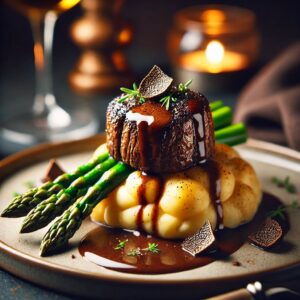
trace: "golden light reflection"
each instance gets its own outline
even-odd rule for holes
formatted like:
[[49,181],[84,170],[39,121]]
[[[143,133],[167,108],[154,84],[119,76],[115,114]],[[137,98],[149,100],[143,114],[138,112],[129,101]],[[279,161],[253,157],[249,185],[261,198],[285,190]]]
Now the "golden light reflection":
[[58,3],[58,8],[64,11],[65,10],[67,10],[71,8],[76,5],[76,4],[80,2],[80,0],[63,0]]
[[43,48],[41,44],[40,43],[36,43],[34,46],[34,55],[36,68],[39,70],[42,70],[44,66],[44,57]]
[[211,9],[204,11],[201,15],[201,20],[202,20],[207,23],[212,24],[217,24],[221,23],[225,21],[226,17],[223,11],[215,9]]
[[209,9],[204,11],[203,11],[200,16],[201,21],[205,27],[205,31],[209,34],[214,34],[212,35],[218,34],[222,31],[226,21],[226,16],[224,12],[224,11],[219,10],[215,9]]

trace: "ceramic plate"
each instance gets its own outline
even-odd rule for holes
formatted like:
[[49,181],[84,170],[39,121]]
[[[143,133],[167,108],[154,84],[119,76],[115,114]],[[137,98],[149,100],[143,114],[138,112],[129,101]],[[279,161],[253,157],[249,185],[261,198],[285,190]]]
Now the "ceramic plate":
[[[205,297],[237,287],[254,280],[262,280],[272,274],[272,278],[287,276],[294,276],[300,272],[300,210],[291,210],[289,214],[291,225],[291,229],[285,237],[285,247],[279,252],[268,252],[262,251],[246,243],[228,259],[216,261],[203,267],[187,271],[169,274],[155,275],[141,275],[121,273],[103,268],[88,262],[80,256],[77,247],[78,243],[83,236],[96,226],[87,219],[71,241],[71,247],[64,253],[44,258],[39,257],[39,244],[47,229],[43,229],[31,234],[19,235],[19,231],[22,219],[14,219],[0,218],[0,267],[18,276],[48,288],[79,296],[105,299],[120,298],[140,298],[149,299],[162,298],[167,299],[198,298]],[[87,161],[95,148],[105,140],[104,134],[85,140],[49,145],[44,145],[21,152],[0,162],[0,212],[11,200],[13,192],[22,192],[25,188],[23,183],[31,179],[37,183],[44,174],[49,159],[55,157],[65,170],[71,170],[78,165]],[[263,190],[277,195],[283,202],[288,203],[298,198],[299,202],[299,195],[288,194],[284,189],[277,188],[269,181],[274,174],[280,177],[290,176],[291,181],[300,187],[300,154],[291,150],[262,142],[250,140],[247,144],[237,147],[241,155],[253,165],[262,183]],[[242,266],[236,266],[232,263],[233,259],[239,261]]]

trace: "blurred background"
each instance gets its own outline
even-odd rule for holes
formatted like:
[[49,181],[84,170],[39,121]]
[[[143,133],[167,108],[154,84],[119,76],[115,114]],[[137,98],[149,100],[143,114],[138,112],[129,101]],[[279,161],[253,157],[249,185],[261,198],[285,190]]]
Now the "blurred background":
[[[298,0],[276,1],[267,0],[263,1],[225,1],[167,0],[163,1],[157,0],[148,1],[128,0],[123,3],[121,10],[122,18],[129,22],[132,29],[133,35],[131,43],[123,49],[134,78],[140,78],[155,64],[162,66],[167,71],[173,73],[170,64],[170,58],[166,50],[167,36],[173,25],[174,14],[179,10],[193,5],[218,4],[234,5],[252,10],[256,16],[256,27],[260,37],[260,43],[258,47],[258,55],[256,60],[247,76],[247,80],[259,69],[294,42],[299,40],[300,26],[299,10],[300,5]],[[0,41],[1,45],[0,60],[1,69],[0,74],[0,122],[5,117],[32,105],[35,84],[32,34],[29,23],[26,17],[11,7],[1,2],[0,7]],[[53,65],[54,91],[59,103],[67,107],[73,105],[73,101],[85,102],[93,108],[100,120],[100,126],[99,131],[103,131],[105,117],[104,113],[107,103],[119,92],[113,91],[108,93],[98,92],[88,96],[76,92],[70,88],[68,77],[79,57],[82,50],[70,37],[70,26],[83,15],[83,11],[79,4],[64,13],[59,17],[55,28],[53,54]],[[234,102],[246,82],[246,80],[233,89],[224,89],[208,92],[208,97],[228,99],[230,105],[234,106]]]

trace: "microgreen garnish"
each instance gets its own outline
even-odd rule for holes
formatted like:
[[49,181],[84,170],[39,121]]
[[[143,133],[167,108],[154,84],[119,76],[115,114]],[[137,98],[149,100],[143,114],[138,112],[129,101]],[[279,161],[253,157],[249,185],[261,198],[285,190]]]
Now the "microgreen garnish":
[[131,248],[127,254],[129,256],[138,256],[142,254],[141,249],[139,248],[132,248],[132,250]]
[[136,84],[137,83],[133,83],[133,89],[125,88],[126,87],[121,87],[120,90],[126,94],[122,96],[116,101],[119,103],[121,103],[128,99],[136,97],[138,97],[140,103],[144,103],[145,101],[144,97],[141,94]]
[[[158,244],[154,243],[148,243],[148,247],[143,249],[139,248],[140,247],[130,249],[127,253],[127,256],[138,256],[143,255],[143,252],[159,253],[160,251],[158,247]],[[128,240],[125,241],[121,242],[120,242],[118,246],[114,249],[120,249],[124,248],[125,244]]]
[[159,253],[160,251],[158,247],[158,244],[154,243],[148,243],[148,247],[143,249],[142,250],[154,253]]
[[283,180],[278,178],[278,177],[273,176],[275,177],[272,177],[271,182],[277,185],[278,187],[285,188],[285,190],[289,193],[294,194],[296,193],[296,189],[295,185],[290,182],[290,177],[288,176]]
[[118,245],[113,249],[118,250],[123,249],[128,241],[128,239],[121,241],[119,239],[119,241]]
[[175,98],[174,96],[176,92],[185,93],[188,89],[189,86],[192,82],[192,80],[190,80],[185,83],[179,83],[177,87],[177,91],[170,94],[166,96],[161,99],[160,100],[160,104],[161,102],[163,107],[164,105],[166,109],[169,110],[171,103],[172,102],[176,102],[177,100],[176,96]]
[[[122,103],[127,100],[134,98],[138,98],[140,104],[145,103],[146,99],[155,97],[156,96],[148,97],[147,91],[149,92],[143,85],[143,83],[146,84],[146,78],[152,82],[148,77],[151,75],[153,76],[157,73],[165,75],[166,82],[165,91],[167,90],[172,83],[173,79],[167,76],[156,66],[150,71],[150,72],[142,81],[139,88],[134,82],[132,89],[121,87],[120,89],[124,94],[120,96],[117,100],[118,103]],[[166,110],[169,110],[172,102],[177,102],[176,94],[181,93],[185,93],[192,82],[192,80],[189,80],[185,83],[180,83],[176,86],[175,91],[171,91],[170,93],[159,100],[160,103],[162,103],[162,106],[165,106]],[[150,87],[152,88],[152,92],[153,88],[151,84]],[[163,93],[164,91],[159,91]],[[148,81],[148,85],[150,84]],[[157,93],[156,89],[153,89],[156,91]]]
[[32,181],[26,181],[25,183],[24,181],[24,186],[29,189],[31,189],[35,187],[35,183]]
[[186,92],[189,86],[192,82],[192,80],[188,80],[187,82],[183,84],[184,83],[179,83],[178,87],[178,91],[181,92]]
[[[23,183],[24,187],[26,187],[28,189],[32,189],[36,187],[35,183],[32,181],[26,181]],[[15,191],[12,193],[13,197],[16,197],[21,195],[22,194],[16,191]]]
[[281,219],[285,219],[285,215],[284,213],[287,209],[291,208],[294,209],[298,209],[300,208],[299,204],[295,199],[293,202],[287,205],[282,205],[278,206],[275,210],[271,210],[267,215],[268,217],[273,218],[280,217]]
[[163,107],[164,105],[166,109],[169,110],[171,102],[172,100],[172,102],[176,102],[177,101],[176,98],[175,98],[171,95],[170,95],[163,97],[160,101],[162,104]]

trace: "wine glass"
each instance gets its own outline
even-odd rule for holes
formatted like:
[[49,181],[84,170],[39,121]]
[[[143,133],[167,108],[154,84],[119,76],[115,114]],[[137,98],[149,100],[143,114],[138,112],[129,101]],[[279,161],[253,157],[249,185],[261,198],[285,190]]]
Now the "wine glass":
[[36,76],[36,92],[33,106],[30,111],[14,116],[2,123],[0,131],[1,137],[8,144],[12,143],[17,150],[37,143],[56,140],[77,139],[90,135],[96,132],[98,127],[98,123],[91,112],[87,107],[74,107],[68,112],[58,105],[55,97],[53,93],[52,80],[52,51],[54,27],[57,19],[60,14],[76,5],[81,0],[9,0],[9,4],[13,6],[29,18],[32,30],[34,42],[34,56]]

